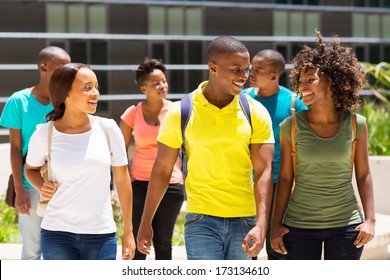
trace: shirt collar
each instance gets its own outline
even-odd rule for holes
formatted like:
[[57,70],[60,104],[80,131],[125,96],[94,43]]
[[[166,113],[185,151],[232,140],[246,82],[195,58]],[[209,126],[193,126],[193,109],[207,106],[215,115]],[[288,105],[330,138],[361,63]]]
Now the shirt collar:
[[[211,106],[216,107],[210,103],[209,102],[205,97],[203,94],[203,90],[206,85],[208,84],[208,81],[205,81],[201,83],[195,91],[194,93],[193,100],[202,106]],[[231,111],[236,110],[240,110],[239,100],[238,96],[235,96],[232,101],[232,102],[220,110],[227,110]]]

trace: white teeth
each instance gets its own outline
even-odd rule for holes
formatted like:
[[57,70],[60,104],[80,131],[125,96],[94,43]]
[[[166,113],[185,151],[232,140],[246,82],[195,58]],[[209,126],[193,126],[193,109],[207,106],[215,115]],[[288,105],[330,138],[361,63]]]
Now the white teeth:
[[243,84],[239,84],[234,82],[235,85],[239,87],[243,87],[244,86],[244,82]]

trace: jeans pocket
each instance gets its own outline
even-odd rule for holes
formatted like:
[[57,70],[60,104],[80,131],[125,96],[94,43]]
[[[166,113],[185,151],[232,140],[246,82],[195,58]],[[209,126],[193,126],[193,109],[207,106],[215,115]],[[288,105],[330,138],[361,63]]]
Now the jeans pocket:
[[249,230],[253,228],[256,224],[256,216],[248,216],[250,217],[246,217],[242,218],[242,219]]
[[189,226],[198,222],[202,219],[204,215],[200,214],[191,213],[187,213],[185,218],[185,222],[184,227],[187,228]]

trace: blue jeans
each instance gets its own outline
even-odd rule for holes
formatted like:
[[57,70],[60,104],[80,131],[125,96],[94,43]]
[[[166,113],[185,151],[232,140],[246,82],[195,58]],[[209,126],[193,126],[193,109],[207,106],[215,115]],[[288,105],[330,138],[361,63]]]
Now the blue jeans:
[[358,248],[353,244],[358,234],[358,230],[355,230],[357,224],[344,227],[321,229],[305,229],[286,226],[289,228],[290,232],[283,236],[285,246],[288,252],[284,257],[285,260],[320,260],[322,255],[322,247],[324,250],[324,260],[359,260],[363,251],[363,247]]
[[38,191],[34,187],[29,189],[25,189],[26,193],[30,199],[31,205],[30,211],[30,215],[24,214],[18,214],[18,224],[19,228],[22,238],[22,251],[21,260],[37,260],[41,259],[41,250],[40,233],[40,229],[42,218],[36,214],[36,210],[40,195]]
[[187,258],[190,260],[249,260],[252,258],[246,254],[242,247],[242,243],[249,230],[255,226],[256,222],[256,217],[254,216],[238,218],[223,218],[201,214],[187,213],[185,221],[185,239]]
[[79,234],[67,232],[55,231],[49,231],[41,228],[41,243],[43,259],[46,260],[116,260],[117,248],[116,233],[102,234]]

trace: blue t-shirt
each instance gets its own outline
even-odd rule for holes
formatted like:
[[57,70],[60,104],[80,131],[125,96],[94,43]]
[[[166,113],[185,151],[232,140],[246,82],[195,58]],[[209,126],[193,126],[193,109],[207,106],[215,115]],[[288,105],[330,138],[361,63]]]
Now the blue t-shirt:
[[[17,129],[21,130],[22,140],[22,156],[27,153],[30,138],[35,130],[37,125],[46,122],[45,115],[54,109],[51,103],[45,105],[39,102],[32,94],[29,88],[27,88],[14,93],[7,101],[2,112],[0,120],[0,126],[7,128]],[[23,167],[23,184],[25,188],[32,188],[32,185],[28,181],[25,176]]]
[[[246,93],[266,107],[271,117],[272,121],[273,131],[275,140],[274,149],[274,176],[273,180],[275,184],[278,178],[280,166],[280,128],[279,124],[287,117],[291,116],[292,95],[292,91],[280,85],[280,89],[278,93],[270,97],[261,97],[256,95],[255,88],[245,89],[242,92]],[[296,112],[307,110],[307,107],[302,103],[303,102],[296,97],[295,104],[295,108]]]

